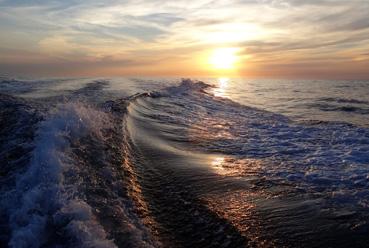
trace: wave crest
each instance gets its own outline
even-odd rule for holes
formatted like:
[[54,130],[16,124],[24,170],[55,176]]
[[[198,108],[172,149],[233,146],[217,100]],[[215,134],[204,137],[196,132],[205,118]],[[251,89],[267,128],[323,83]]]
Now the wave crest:
[[[11,229],[11,235],[9,243],[10,247],[38,247],[47,243],[55,228],[60,224],[60,215],[65,217],[70,221],[61,229],[67,231],[61,235],[73,235],[65,240],[74,240],[74,244],[83,247],[86,242],[100,244],[105,244],[104,247],[113,247],[114,243],[106,239],[105,231],[94,218],[87,204],[78,197],[78,190],[75,185],[68,185],[65,174],[78,174],[78,170],[69,154],[70,148],[70,141],[91,132],[98,137],[102,137],[102,127],[110,124],[107,114],[79,104],[71,103],[60,107],[46,120],[41,123],[35,139],[35,146],[30,163],[25,172],[19,175],[15,189],[6,193],[7,202],[3,202],[9,215],[9,225]],[[70,206],[78,206],[79,214],[72,214]],[[76,230],[77,228],[85,230],[85,239]],[[50,216],[58,217],[53,220]]]

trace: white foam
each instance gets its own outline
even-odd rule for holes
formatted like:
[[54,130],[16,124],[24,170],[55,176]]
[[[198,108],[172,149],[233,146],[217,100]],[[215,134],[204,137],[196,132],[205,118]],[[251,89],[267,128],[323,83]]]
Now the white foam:
[[64,177],[65,173],[78,173],[78,169],[74,166],[72,158],[67,155],[70,148],[70,140],[83,136],[87,132],[102,137],[101,128],[109,124],[107,114],[82,105],[77,103],[70,103],[60,107],[45,121],[40,126],[35,139],[35,147],[30,164],[25,172],[18,177],[16,189],[7,193],[2,202],[8,212],[11,231],[11,237],[9,243],[9,247],[40,247],[46,243],[49,236],[53,234],[53,226],[60,225],[68,237],[73,241],[73,245],[80,247],[115,247],[113,241],[107,239],[104,229],[96,220],[88,204],[73,194],[77,190],[74,185],[68,185]]

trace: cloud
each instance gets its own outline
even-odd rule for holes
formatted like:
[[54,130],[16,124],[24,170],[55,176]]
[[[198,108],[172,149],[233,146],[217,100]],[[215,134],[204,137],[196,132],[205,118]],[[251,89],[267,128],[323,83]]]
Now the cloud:
[[[38,59],[44,57],[49,64],[45,65],[49,70],[51,65],[67,68],[62,61],[68,61],[77,68],[86,66],[107,68],[103,65],[118,66],[127,66],[133,63],[136,67],[142,59],[142,66],[150,64],[145,54],[151,54],[161,61],[169,57],[169,50],[178,57],[195,58],[200,51],[222,46],[241,47],[241,55],[250,55],[250,60],[266,63],[278,60],[295,61],[299,59],[309,61],[343,59],[347,61],[357,58],[362,59],[368,48],[369,32],[369,2],[365,0],[348,1],[338,0],[205,0],[191,1],[179,0],[175,1],[163,0],[109,0],[105,1],[91,0],[67,0],[63,1],[51,0],[0,0],[0,51],[8,51],[2,60],[3,69],[8,64],[16,67],[15,59],[19,59],[19,68],[25,69],[26,65],[33,66],[22,62],[36,55]],[[13,52],[17,56],[10,56],[9,51]],[[33,69],[39,68],[36,64]]]

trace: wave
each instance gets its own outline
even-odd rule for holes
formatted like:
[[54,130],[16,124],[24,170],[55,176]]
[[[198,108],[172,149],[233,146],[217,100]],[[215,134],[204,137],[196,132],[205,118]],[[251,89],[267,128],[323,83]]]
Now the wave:
[[[360,234],[350,230],[363,219],[367,219],[363,197],[369,194],[366,188],[369,184],[365,178],[368,172],[369,156],[365,151],[369,148],[369,134],[368,129],[342,123],[322,122],[317,125],[310,125],[294,122],[281,115],[241,105],[228,100],[216,97],[205,90],[212,85],[184,80],[178,87],[171,87],[155,94],[154,98],[147,94],[134,100],[128,107],[128,118],[131,129],[130,135],[144,159],[149,165],[142,164],[144,168],[141,176],[148,180],[146,187],[150,185],[168,185],[173,202],[164,197],[162,189],[151,186],[151,190],[146,192],[147,198],[156,198],[175,209],[168,209],[160,204],[155,205],[153,211],[162,225],[169,230],[161,231],[173,233],[178,219],[176,209],[186,212],[185,217],[181,216],[181,223],[185,223],[189,229],[194,228],[190,223],[198,223],[187,216],[195,216],[196,212],[208,220],[210,226],[228,226],[230,222],[235,229],[226,229],[235,239],[229,242],[237,244],[246,243],[258,245],[271,242],[270,246],[284,246],[288,242],[302,242],[301,237],[305,231],[311,234],[304,238],[304,244],[317,245],[317,240],[326,240],[319,245],[336,244],[340,246],[349,244],[353,238]],[[258,206],[257,214],[249,211],[256,211],[251,207],[244,210],[245,219],[240,217],[239,209],[249,205],[249,201],[257,201],[257,199],[237,196],[240,187],[244,195],[254,194],[273,199]],[[339,239],[331,232],[322,232],[334,227],[342,214],[349,220],[347,235]],[[174,233],[175,239],[198,247],[203,244],[189,241],[186,236],[190,237],[195,234],[184,231],[185,237]],[[253,221],[261,221],[265,226],[257,230],[244,230],[246,224],[255,225]],[[202,207],[223,216],[226,221],[222,222],[208,214]],[[294,233],[293,225],[299,226],[301,233],[288,237],[286,233]],[[321,227],[315,231],[308,228],[315,222],[319,222]],[[324,221],[315,218],[320,215],[329,215],[331,220]],[[206,243],[211,243],[214,237],[202,230],[209,239],[203,238]],[[267,235],[267,228],[275,230],[280,236]],[[229,184],[235,189],[233,193],[228,193]],[[228,207],[237,212],[223,212]],[[329,209],[329,213],[324,213],[323,209]],[[202,224],[211,231],[212,227]],[[233,199],[223,203],[223,199]],[[347,216],[342,211],[352,213]],[[242,186],[247,180],[247,186]]]
[[[339,105],[327,104],[319,103],[316,103],[308,105],[315,108],[317,108],[322,111],[333,112],[350,112],[365,115],[369,114],[369,108],[365,107],[360,107],[356,105]],[[360,103],[363,104],[365,103]]]
[[[112,238],[123,234],[122,238],[126,244],[140,243],[149,245],[145,238],[138,238],[139,235],[147,235],[137,227],[140,223],[129,210],[130,203],[123,195],[119,196],[109,190],[118,190],[120,180],[114,171],[118,168],[111,168],[107,160],[105,168],[94,168],[93,156],[97,156],[97,152],[90,154],[92,149],[98,149],[95,144],[103,144],[109,135],[105,132],[113,128],[112,118],[109,114],[79,103],[68,103],[60,106],[47,116],[45,120],[40,123],[34,139],[34,146],[28,166],[24,170],[18,171],[16,185],[2,193],[1,201],[2,213],[7,215],[10,236],[8,243],[10,247],[30,247],[53,246],[80,247],[116,247]],[[115,218],[122,218],[122,222],[114,237],[105,231],[106,227],[101,222],[100,210],[107,201],[114,201],[110,206]],[[92,183],[96,180],[103,181],[104,176],[108,180],[113,180],[113,189],[105,189],[110,196],[108,200],[103,195],[97,195],[91,200],[87,197],[94,195],[93,191],[105,185]],[[87,153],[89,158],[85,160],[83,158]],[[108,224],[107,216],[103,223]],[[91,139],[87,143],[85,139]],[[88,146],[89,150],[85,150]],[[97,159],[105,159],[101,157]]]
[[[18,93],[22,94],[23,93],[28,93],[33,91],[35,87],[35,85],[29,82],[17,80],[15,79],[0,79],[0,88],[1,92],[10,94],[15,93],[15,94]],[[38,84],[39,82],[35,83]]]
[[369,107],[368,109],[369,102],[367,101],[356,99],[349,98],[331,97],[323,97],[325,98],[320,98],[316,99],[316,102],[308,104],[306,105],[310,108],[315,108],[325,112],[341,112],[358,114],[363,115],[368,115],[369,113]]
[[81,88],[76,90],[70,91],[71,95],[70,97],[74,99],[79,99],[80,102],[82,99],[91,98],[98,98],[99,94],[101,95],[101,91],[109,85],[109,82],[105,80],[95,80],[95,81],[87,83],[82,87]]
[[[0,123],[1,149],[0,158],[9,162],[0,168],[2,185],[0,189],[0,227],[6,227],[0,243],[12,247],[241,247],[249,246],[262,247],[285,246],[302,242],[308,246],[343,245],[360,236],[358,229],[364,230],[367,225],[368,168],[369,130],[365,128],[333,122],[297,123],[282,115],[239,104],[227,99],[214,96],[210,90],[215,86],[203,82],[185,79],[178,85],[117,99],[104,90],[109,87],[109,81],[97,80],[68,92],[60,98],[52,97],[33,100],[0,95]],[[333,232],[342,218],[347,224],[342,232],[350,235],[333,236]]]
[[326,102],[347,103],[360,104],[369,104],[369,102],[367,101],[360,100],[356,99],[344,98],[321,98],[318,100]]
[[[65,236],[73,236],[64,240],[73,238],[76,246],[84,246],[85,242],[93,243],[100,247],[109,247],[113,245],[112,241],[106,239],[106,234],[99,226],[93,216],[90,207],[84,202],[73,195],[76,190],[72,185],[66,185],[64,175],[70,173],[79,174],[73,164],[73,160],[66,154],[69,148],[68,139],[74,139],[89,131],[99,135],[98,125],[104,125],[101,114],[80,106],[68,105],[60,109],[41,125],[35,139],[35,146],[30,163],[25,172],[18,177],[15,190],[6,193],[10,201],[2,204],[8,205],[9,223],[12,235],[9,242],[11,247],[39,247],[49,241],[50,226],[64,225]],[[93,122],[87,115],[95,116]]]

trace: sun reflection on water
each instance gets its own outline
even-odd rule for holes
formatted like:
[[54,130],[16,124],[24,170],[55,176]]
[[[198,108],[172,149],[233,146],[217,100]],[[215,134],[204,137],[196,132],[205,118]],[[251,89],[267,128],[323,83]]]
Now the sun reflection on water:
[[219,78],[218,80],[220,88],[224,88],[228,86],[229,80],[228,78],[222,77],[224,78]]
[[218,83],[215,88],[214,91],[214,95],[218,97],[229,98],[229,97],[227,93],[227,89],[230,81],[229,78],[223,77],[217,79]]
[[211,156],[210,159],[210,167],[218,174],[226,176],[233,176],[240,177],[251,176],[255,176],[263,170],[264,164],[262,160],[254,159],[245,159],[247,158],[240,159],[232,157],[216,156]]
[[[277,247],[273,239],[264,234],[263,226],[261,223],[261,218],[257,210],[257,204],[262,200],[266,199],[269,195],[262,189],[258,190],[253,185],[258,182],[263,182],[256,180],[262,173],[265,166],[263,160],[246,158],[240,158],[232,156],[224,156],[220,155],[211,155],[209,158],[209,165],[213,171],[219,175],[236,180],[231,182],[242,182],[243,185],[248,185],[244,188],[240,188],[232,191],[222,188],[216,191],[211,192],[202,199],[208,207],[220,217],[225,219],[237,229],[241,235],[247,237],[250,241],[251,246],[260,247]],[[243,184],[246,182],[250,184]]]
[[215,157],[211,162],[211,164],[213,167],[218,169],[219,167],[219,169],[222,168],[222,163],[224,163],[225,158],[223,157]]

